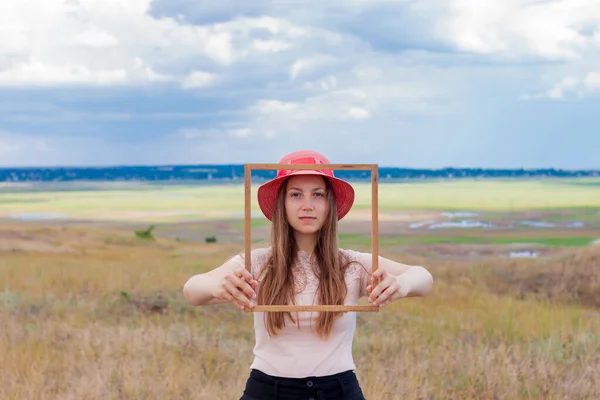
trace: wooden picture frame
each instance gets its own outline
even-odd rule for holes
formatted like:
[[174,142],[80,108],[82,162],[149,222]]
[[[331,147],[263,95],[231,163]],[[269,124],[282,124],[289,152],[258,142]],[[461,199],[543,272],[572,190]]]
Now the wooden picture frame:
[[[251,272],[251,171],[256,170],[363,170],[371,171],[371,176],[372,240],[371,244],[372,260],[372,272],[376,271],[378,267],[378,179],[378,164],[269,164],[252,163],[244,165],[245,195],[245,219],[244,223],[245,231],[245,268]],[[365,312],[379,312],[379,307],[368,305],[312,305],[308,306],[302,305],[256,305],[251,308],[245,307],[245,311],[250,312],[262,312],[321,311],[346,312],[350,311]]]

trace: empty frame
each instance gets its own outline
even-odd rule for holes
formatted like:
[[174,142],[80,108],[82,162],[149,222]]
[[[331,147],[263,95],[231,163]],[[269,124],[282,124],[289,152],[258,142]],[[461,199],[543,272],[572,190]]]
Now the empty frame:
[[[372,272],[376,271],[378,267],[378,164],[244,164],[245,191],[245,266],[247,270],[251,272],[251,171],[256,170],[365,170],[371,171],[371,179],[372,237],[371,247],[372,257]],[[369,312],[375,312],[379,311],[379,307],[367,305],[256,305],[251,308],[245,307],[245,311],[250,312],[256,312],[325,311],[344,312],[348,311]]]

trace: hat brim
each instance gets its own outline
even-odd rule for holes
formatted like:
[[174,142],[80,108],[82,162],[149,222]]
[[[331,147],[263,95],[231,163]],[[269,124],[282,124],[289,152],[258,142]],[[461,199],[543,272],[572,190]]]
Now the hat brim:
[[260,209],[270,222],[272,219],[278,194],[282,183],[291,176],[298,175],[318,175],[330,181],[336,198],[337,207],[338,221],[342,219],[351,209],[355,199],[355,191],[351,184],[344,180],[326,175],[321,172],[308,170],[291,171],[287,176],[277,177],[270,181],[265,183],[258,188],[257,196]]

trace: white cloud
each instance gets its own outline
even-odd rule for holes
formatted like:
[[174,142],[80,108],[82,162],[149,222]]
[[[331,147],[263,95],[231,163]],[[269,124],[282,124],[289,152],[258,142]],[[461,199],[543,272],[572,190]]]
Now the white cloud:
[[297,109],[298,105],[294,103],[275,100],[259,100],[253,109],[260,113],[265,114],[273,114],[285,112],[286,113]]
[[583,81],[583,83],[588,90],[592,91],[596,91],[600,92],[600,72],[592,72],[587,74],[587,75]]
[[325,41],[336,41],[336,35],[316,29],[298,27],[285,20],[269,17],[241,18],[226,22],[195,26],[181,22],[178,18],[154,17],[149,13],[152,0],[46,0],[42,2],[31,0],[4,0],[0,6],[0,87],[87,85],[104,86],[179,81],[184,88],[204,86],[207,81],[214,81],[206,75],[194,75],[194,70],[204,70],[208,67],[224,68],[236,62],[261,53],[277,53],[291,50],[294,41],[311,35],[322,36]]
[[279,52],[287,50],[291,48],[292,44],[283,41],[275,40],[254,40],[252,43],[253,48],[260,52]]
[[183,82],[182,85],[184,89],[199,88],[208,86],[214,83],[216,78],[214,74],[208,72],[200,71],[194,71],[189,74]]
[[[303,74],[318,73],[320,70],[330,68],[341,61],[340,59],[330,54],[327,55],[323,54],[311,54],[310,57],[300,58],[296,59],[289,67],[289,74],[291,79],[295,80]],[[344,51],[343,47],[335,49],[339,52]],[[346,38],[349,43],[351,38]]]
[[[442,36],[446,35],[449,41],[456,45],[459,49],[489,57],[493,60],[505,60],[516,62],[536,60],[549,61],[546,67],[544,76],[561,74],[550,82],[545,90],[536,92],[524,89],[525,94],[518,96],[522,100],[544,99],[561,100],[572,98],[582,98],[596,93],[594,74],[600,59],[600,0],[549,0],[545,1],[515,0],[496,1],[492,0],[452,0],[449,5],[446,20],[440,20],[438,24],[438,33]],[[528,67],[524,64],[523,71]]]
[[[448,9],[447,20],[439,20],[439,33],[448,36],[460,49],[485,54],[495,54],[510,58],[519,58],[525,56],[533,56],[556,60],[567,60],[580,58],[589,52],[596,52],[600,47],[600,43],[597,39],[600,20],[600,3],[596,0],[565,0],[551,1],[507,0],[500,1],[492,0],[451,0]],[[589,32],[590,29],[597,29],[596,34]]]
[[525,94],[520,97],[521,100],[530,100],[545,99],[556,100],[581,99],[587,96],[598,94],[600,94],[600,72],[590,72],[581,76],[568,76],[561,79],[545,91],[531,94]]
[[362,120],[369,119],[371,116],[371,112],[368,110],[364,108],[358,107],[352,107],[343,115],[342,119],[347,119]]
[[84,46],[101,48],[112,47],[119,45],[119,40],[112,35],[93,26],[88,29],[76,35],[73,39],[72,44],[80,46]]
[[195,128],[183,128],[178,131],[177,134],[178,135],[186,139],[193,139],[206,137],[214,134],[216,132],[212,131]]
[[2,159],[2,164],[7,165],[10,160],[17,160],[21,157],[28,158],[32,155],[39,156],[49,152],[54,151],[44,138],[36,136],[26,136],[8,132],[0,131],[0,156]]
[[107,140],[100,135],[86,135],[79,132],[75,134],[65,134],[51,135],[47,133],[37,134],[23,131],[15,132],[0,131],[0,166],[7,167],[34,166],[63,166],[74,165],[81,166],[104,165],[118,165],[135,164],[141,157],[135,154],[139,152],[145,153],[147,149],[143,148],[144,143],[149,143],[151,139],[142,142],[132,141],[116,144],[112,140]]
[[18,145],[12,142],[4,141],[0,141],[0,155],[4,156],[11,153],[14,153],[21,150],[21,146]]
[[231,136],[238,137],[244,137],[249,136],[253,134],[253,132],[251,129],[245,128],[241,128],[237,129],[233,129],[229,131],[229,135]]
[[326,91],[335,89],[337,86],[337,80],[335,76],[329,76],[322,78],[324,79],[319,79],[313,82],[309,81],[304,84],[304,88],[310,90],[322,90]]
[[107,70],[93,70],[88,66],[81,64],[69,64],[58,66],[33,59],[28,62],[21,64],[11,69],[0,72],[0,86],[16,87],[34,85],[40,86],[53,85],[78,84],[88,84],[101,86],[110,85],[119,85],[128,81],[128,74],[126,70],[120,68]]
[[560,99],[564,98],[565,94],[569,92],[580,92],[576,94],[578,94],[580,97],[582,93],[578,90],[579,82],[577,78],[571,77],[565,77],[547,92],[547,97],[551,99]]
[[307,70],[311,68],[314,64],[314,61],[308,60],[301,60],[303,59],[296,61],[290,68],[290,75],[292,79],[294,79],[299,76],[299,75],[303,70]]
[[[48,0],[41,2],[30,0],[5,0],[0,10],[0,86],[53,85],[119,85],[154,82],[179,82],[183,88],[204,87],[208,81],[215,82],[207,76],[191,76],[197,70],[219,75],[220,69],[264,53],[276,54],[289,53],[286,58],[273,60],[273,68],[287,68],[290,78],[296,80],[305,75],[314,79],[321,69],[329,69],[350,54],[373,51],[360,37],[360,32],[335,31],[335,24],[321,30],[317,25],[303,26],[292,21],[308,21],[308,15],[323,16],[325,11],[303,9],[295,13],[280,5],[265,2],[260,4],[261,15],[278,15],[278,17],[241,17],[224,22],[194,26],[179,14],[172,17],[158,17],[151,14],[152,0],[119,1],[115,0]],[[600,3],[596,0],[567,0],[536,2],[521,0],[451,0],[447,6],[431,0],[411,2],[353,0],[329,2],[326,9],[335,13],[339,21],[367,12],[378,12],[388,20],[394,18],[393,10],[400,8],[427,16],[426,23],[434,27],[440,39],[452,42],[461,50],[516,59],[531,56],[564,60],[581,58],[600,48]],[[233,4],[221,6],[197,6],[211,12],[226,12]],[[390,31],[390,40],[398,39]]]
[[395,132],[389,121],[400,121],[405,118],[410,118],[426,116],[433,118],[440,115],[457,113],[461,106],[448,100],[454,91],[453,85],[459,86],[464,84],[459,71],[452,71],[431,67],[414,68],[410,65],[399,65],[395,56],[372,55],[361,59],[344,60],[346,64],[354,67],[344,68],[342,63],[324,71],[323,75],[314,80],[303,81],[299,76],[295,85],[301,85],[304,90],[296,91],[293,100],[269,99],[258,100],[245,111],[249,119],[244,121],[249,128],[263,136],[288,136],[298,134],[306,135],[310,132],[321,131],[326,125],[328,131],[333,134],[347,131],[349,126],[359,121],[363,122],[362,129],[371,129],[376,125],[378,134],[389,135]]

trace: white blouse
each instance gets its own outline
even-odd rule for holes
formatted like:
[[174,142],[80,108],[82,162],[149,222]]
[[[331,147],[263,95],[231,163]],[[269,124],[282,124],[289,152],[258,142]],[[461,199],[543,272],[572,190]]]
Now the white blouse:
[[[352,353],[352,346],[356,325],[356,312],[347,312],[341,317],[335,320],[332,332],[327,339],[321,339],[313,330],[312,325],[316,320],[319,312],[298,312],[294,314],[295,323],[286,318],[285,328],[277,332],[277,336],[270,338],[264,324],[265,312],[254,312],[255,345],[253,362],[250,368],[257,369],[267,374],[282,377],[307,377],[324,376],[355,369]],[[345,276],[348,292],[345,301],[345,305],[357,305],[359,298],[367,295],[366,289],[372,269],[372,254],[341,249],[353,262],[348,266]],[[316,295],[318,280],[311,267],[312,261],[307,253],[298,251],[298,261],[294,267],[297,305],[314,305],[317,300]],[[256,249],[251,252],[251,272],[254,278],[260,282],[256,290],[260,290],[261,279],[258,275],[261,268],[267,261],[271,253],[271,247]],[[246,266],[242,255],[236,255],[231,259],[242,267]]]

